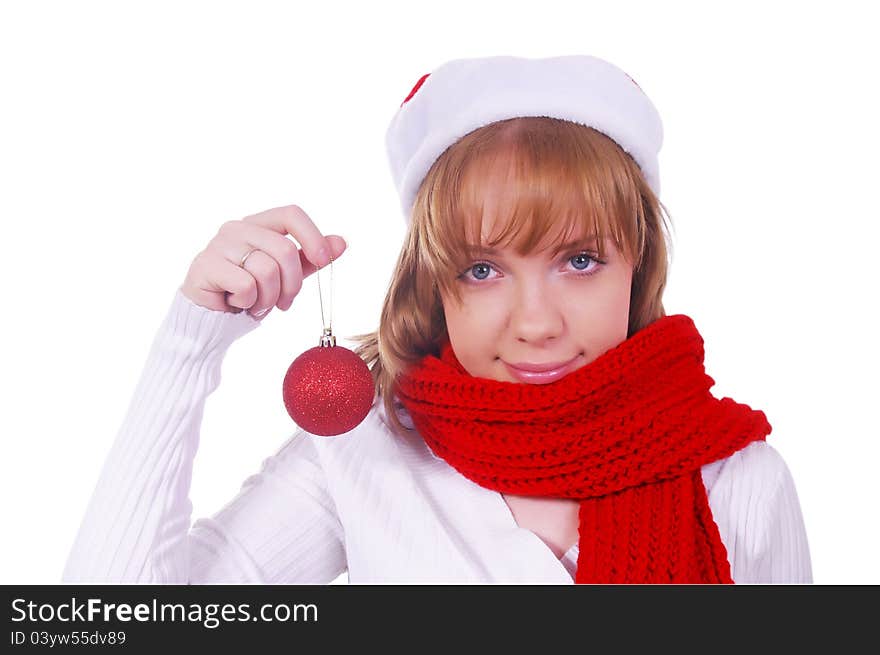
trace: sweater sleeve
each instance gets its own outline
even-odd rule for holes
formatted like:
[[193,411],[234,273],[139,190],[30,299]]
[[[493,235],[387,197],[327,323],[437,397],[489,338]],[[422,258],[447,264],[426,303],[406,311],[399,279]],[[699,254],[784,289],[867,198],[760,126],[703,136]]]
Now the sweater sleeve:
[[224,583],[301,584],[328,584],[347,570],[343,531],[313,439],[320,438],[298,429],[277,452],[263,462],[260,471],[245,480],[238,495],[211,517],[197,520],[189,533],[189,582],[195,584]]
[[185,583],[277,581],[286,577],[322,579],[342,567],[341,529],[335,519],[314,448],[305,433],[298,434],[264,462],[261,472],[246,479],[239,494],[213,517],[201,519],[191,526],[192,505],[189,495],[193,464],[199,441],[205,398],[219,386],[222,360],[231,343],[261,324],[245,312],[236,314],[211,310],[191,302],[179,289],[151,347],[129,408],[108,454],[65,565],[61,582],[90,583]]
[[805,527],[793,479],[786,463],[778,451],[765,440],[753,442],[727,459],[724,463],[712,492],[712,500],[719,510],[715,516],[719,529],[726,544],[734,581],[741,584],[812,583],[811,561]]
[[788,467],[780,458],[779,472],[774,492],[770,498],[767,508],[767,540],[766,547],[756,561],[755,572],[756,581],[770,583],[804,584],[813,582],[811,560],[805,526],[793,478]]

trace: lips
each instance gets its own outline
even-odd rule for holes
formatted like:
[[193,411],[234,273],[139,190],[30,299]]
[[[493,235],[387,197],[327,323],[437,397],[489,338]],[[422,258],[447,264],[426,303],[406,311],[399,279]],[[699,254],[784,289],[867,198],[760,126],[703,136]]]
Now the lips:
[[530,372],[542,372],[551,371],[562,367],[571,362],[572,360],[559,361],[561,362],[541,364],[517,363],[511,363],[510,365],[520,370]]
[[[553,382],[563,377],[572,370],[580,359],[580,355],[566,362],[542,364],[529,364],[519,363],[515,365],[504,362],[504,363],[511,375],[521,382],[535,384],[545,384]],[[521,367],[535,368],[540,370],[527,370]]]

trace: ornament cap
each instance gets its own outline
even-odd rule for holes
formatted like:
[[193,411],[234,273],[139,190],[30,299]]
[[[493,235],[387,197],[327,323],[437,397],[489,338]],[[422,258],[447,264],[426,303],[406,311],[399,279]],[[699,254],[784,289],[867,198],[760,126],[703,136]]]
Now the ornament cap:
[[320,347],[336,347],[336,339],[332,332],[332,328],[324,328],[322,336],[320,337],[319,344]]

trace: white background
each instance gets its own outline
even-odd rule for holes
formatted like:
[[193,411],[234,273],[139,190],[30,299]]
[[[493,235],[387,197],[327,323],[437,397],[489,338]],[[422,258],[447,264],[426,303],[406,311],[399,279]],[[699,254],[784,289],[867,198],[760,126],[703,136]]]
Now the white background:
[[[880,58],[866,3],[757,3],[511,2],[377,3],[153,2],[4,2],[0,11],[0,197],[3,334],[0,349],[2,415],[0,583],[57,583],[106,455],[127,410],[151,342],[192,259],[226,221],[284,204],[302,205],[325,234],[342,234],[350,248],[333,266],[333,327],[341,346],[349,335],[374,330],[405,227],[384,154],[384,132],[389,120],[419,77],[450,58],[503,54],[535,57],[577,53],[599,55],[626,70],[653,100],[664,120],[660,195],[673,217],[675,245],[665,309],[693,317],[706,342],[706,370],[717,382],[712,392],[765,411],[774,429],[767,440],[782,454],[794,476],[806,524],[816,583],[880,583],[876,500],[878,363],[875,255],[878,219],[876,63]],[[207,400],[191,489],[194,519],[217,511],[295,429],[282,404],[281,381],[290,361],[316,343],[322,329],[317,277],[311,276],[288,313],[274,309],[259,328],[232,345],[224,361],[220,386]],[[327,309],[330,275],[320,274]]]

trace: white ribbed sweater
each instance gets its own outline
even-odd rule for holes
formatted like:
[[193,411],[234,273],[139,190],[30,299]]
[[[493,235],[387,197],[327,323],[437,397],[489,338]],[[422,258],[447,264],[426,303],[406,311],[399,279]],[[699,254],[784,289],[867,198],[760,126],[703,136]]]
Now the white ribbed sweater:
[[[401,438],[388,430],[381,401],[377,401],[365,420],[345,436],[319,437],[299,429],[243,483],[240,492],[212,516],[191,522],[190,484],[206,397],[219,385],[222,359],[231,343],[261,324],[246,313],[217,312],[192,303],[179,289],[152,345],[131,405],[109,453],[66,563],[61,581],[73,583],[329,583],[347,571],[349,583],[573,583],[578,551],[577,543],[560,559],[532,530],[518,526],[502,495],[473,483],[432,453],[420,437]],[[812,583],[810,554],[794,482],[781,455],[765,441],[757,441],[727,458],[701,468],[711,510],[727,552],[733,578],[736,583]]]

